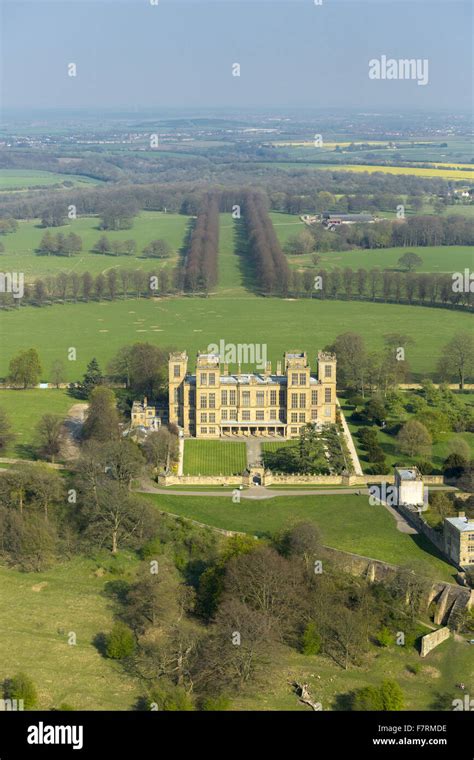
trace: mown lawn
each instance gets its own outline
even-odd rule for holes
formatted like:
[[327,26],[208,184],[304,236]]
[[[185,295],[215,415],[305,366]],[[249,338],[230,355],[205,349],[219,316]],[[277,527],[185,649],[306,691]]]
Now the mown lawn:
[[183,471],[184,475],[224,475],[241,474],[246,466],[246,447],[244,442],[236,442],[197,440],[189,439],[185,441]]
[[1,452],[1,457],[24,458],[29,459],[34,458],[33,448],[35,440],[36,426],[42,416],[48,413],[56,414],[65,417],[68,411],[75,401],[64,389],[40,389],[10,390],[0,389],[0,408],[5,410],[9,418],[13,430],[16,435],[15,441],[5,450]]
[[[44,367],[48,369],[56,358],[66,363],[67,381],[80,379],[89,361],[95,356],[103,368],[121,346],[138,341],[148,341],[165,348],[172,346],[180,350],[187,350],[193,371],[196,352],[222,339],[227,343],[258,343],[266,346],[268,358],[275,364],[290,347],[306,350],[313,366],[317,352],[345,331],[355,331],[363,336],[370,351],[383,349],[383,335],[393,332],[411,336],[414,342],[410,349],[410,363],[415,381],[434,371],[443,346],[456,333],[470,330],[472,315],[460,312],[426,307],[362,302],[299,300],[254,297],[232,298],[223,295],[207,298],[133,299],[47,306],[39,308],[27,306],[0,314],[0,333],[2,344],[0,359],[0,376],[7,374],[9,360],[20,350],[36,346]],[[77,349],[77,362],[67,361],[67,351],[71,346]]]
[[[142,211],[134,220],[132,229],[109,231],[99,229],[100,217],[80,217],[60,227],[48,229],[53,235],[60,232],[66,234],[73,232],[79,235],[83,242],[83,250],[71,257],[39,255],[36,251],[46,230],[40,226],[40,220],[20,221],[16,232],[2,236],[5,252],[0,254],[0,265],[4,271],[22,271],[27,280],[40,276],[62,272],[83,272],[88,271],[95,274],[114,267],[124,267],[128,269],[143,269],[147,271],[154,271],[164,266],[173,267],[176,263],[179,251],[184,241],[189,220],[185,215],[151,211]],[[115,256],[95,253],[91,250],[102,235],[106,235],[110,242],[132,239],[136,241],[136,254]],[[154,239],[166,239],[172,250],[172,255],[166,259],[142,258],[143,248]]]
[[[132,708],[141,692],[138,683],[124,673],[121,665],[103,657],[93,643],[96,635],[109,631],[113,624],[113,613],[110,600],[102,594],[105,583],[117,577],[113,572],[114,560],[105,555],[101,560],[76,558],[41,573],[26,573],[0,567],[1,604],[0,615],[0,682],[22,670],[33,679],[39,694],[39,709],[48,710],[65,702],[77,710],[127,710]],[[132,578],[138,561],[126,556],[117,560],[126,570],[126,577]],[[72,631],[76,636],[76,645],[68,645],[68,636]]]
[[230,493],[228,497],[219,497],[151,495],[146,496],[161,510],[193,519],[206,524],[224,529],[244,532],[260,536],[270,536],[301,521],[314,522],[320,529],[324,543],[329,546],[395,564],[422,563],[435,569],[439,580],[452,581],[457,570],[443,560],[432,545],[422,536],[405,534],[398,531],[394,519],[382,505],[371,506],[367,495],[313,495],[282,496],[261,500],[242,500],[240,504],[233,503]]

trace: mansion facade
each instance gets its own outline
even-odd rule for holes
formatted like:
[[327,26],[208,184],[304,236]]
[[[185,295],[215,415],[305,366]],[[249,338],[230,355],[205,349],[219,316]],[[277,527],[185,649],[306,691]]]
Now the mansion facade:
[[242,373],[239,365],[237,374],[231,373],[227,364],[222,363],[218,354],[198,352],[195,374],[188,373],[188,357],[186,352],[174,352],[169,355],[169,399],[168,422],[180,426],[185,436],[200,438],[217,438],[225,436],[247,436],[251,435],[290,438],[299,437],[301,428],[308,423],[323,424],[336,423],[336,355],[323,352],[318,353],[317,373],[312,375],[306,352],[285,352],[283,362],[277,362],[276,373],[272,373],[271,363],[267,362],[264,370],[259,373]]

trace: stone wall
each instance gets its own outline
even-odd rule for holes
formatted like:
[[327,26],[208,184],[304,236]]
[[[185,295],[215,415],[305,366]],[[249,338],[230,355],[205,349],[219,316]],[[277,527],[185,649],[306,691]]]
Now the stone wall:
[[444,641],[450,637],[450,629],[446,626],[422,637],[421,642],[421,657],[426,657],[428,653]]

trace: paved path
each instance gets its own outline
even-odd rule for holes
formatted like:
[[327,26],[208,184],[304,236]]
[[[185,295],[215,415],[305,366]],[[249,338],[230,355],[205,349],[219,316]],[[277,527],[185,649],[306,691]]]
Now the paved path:
[[349,450],[353,464],[355,475],[363,475],[362,469],[355,446],[343,412],[340,404],[339,399],[336,399],[337,407],[338,405],[342,425],[345,437]]
[[[274,490],[259,486],[255,486],[239,492],[242,499],[259,500],[273,498],[281,496],[334,495],[361,494],[368,495],[368,489],[359,487],[353,487],[334,489],[304,489]],[[139,488],[134,490],[140,493],[151,493],[174,496],[209,496],[220,497],[231,494],[237,487],[228,486],[218,490],[207,491],[203,490],[172,490],[169,488],[159,488],[149,481],[142,480]]]
[[247,466],[251,466],[260,462],[262,456],[261,447],[261,442],[255,437],[246,439]]

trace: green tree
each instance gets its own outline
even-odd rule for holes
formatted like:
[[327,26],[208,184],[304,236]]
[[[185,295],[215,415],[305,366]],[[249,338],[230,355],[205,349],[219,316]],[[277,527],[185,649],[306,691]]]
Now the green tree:
[[105,649],[107,657],[120,660],[131,656],[134,652],[136,648],[136,642],[133,632],[124,623],[116,622],[111,631],[106,637],[105,644]]
[[13,442],[15,438],[8,415],[3,408],[0,408],[0,453],[7,449],[9,445]]
[[37,704],[38,698],[37,691],[34,682],[28,675],[23,672],[19,672],[11,678],[6,681],[4,685],[4,697],[7,699],[23,700],[24,708],[28,710],[34,709]]
[[306,655],[318,655],[321,649],[322,639],[316,628],[316,624],[310,621],[303,632],[302,641],[302,653]]
[[31,348],[21,352],[10,361],[9,370],[9,379],[12,384],[18,386],[25,388],[36,385],[39,381],[41,375],[42,369],[38,353],[35,348]]
[[457,333],[443,348],[441,357],[438,363],[438,371],[444,381],[453,377],[458,377],[460,391],[463,390],[466,379],[470,378],[474,372],[474,334],[466,332],[464,333]]
[[103,442],[118,439],[119,435],[119,418],[116,406],[116,400],[113,391],[104,387],[98,386],[93,389],[90,394],[89,405],[82,433],[84,440],[92,439]]
[[53,363],[51,367],[50,374],[51,383],[58,388],[64,382],[66,373],[64,363],[60,359],[56,359]]
[[423,259],[417,254],[413,252],[407,252],[401,256],[398,260],[398,265],[402,268],[408,271],[413,271],[420,267],[423,263]]
[[78,387],[78,392],[82,398],[88,398],[94,389],[102,384],[104,379],[100,367],[96,358],[94,357],[88,364],[82,381]]
[[430,455],[431,449],[432,439],[426,427],[419,421],[413,419],[409,421],[402,427],[397,436],[397,440],[401,451],[410,456],[419,456]]
[[388,711],[401,711],[404,706],[404,696],[401,688],[397,682],[386,678],[381,684],[380,691],[382,706],[381,710]]
[[63,437],[62,424],[62,418],[58,415],[47,413],[41,417],[36,426],[36,432],[38,443],[38,449],[41,456],[50,459],[53,463],[60,452]]

